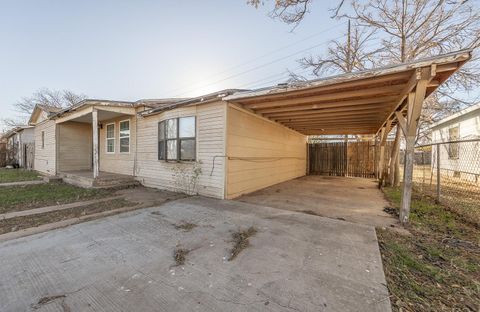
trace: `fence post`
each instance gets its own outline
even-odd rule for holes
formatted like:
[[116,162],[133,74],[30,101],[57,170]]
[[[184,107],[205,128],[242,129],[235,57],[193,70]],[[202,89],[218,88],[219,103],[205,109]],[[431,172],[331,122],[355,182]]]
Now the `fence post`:
[[436,202],[439,203],[440,203],[440,184],[441,186],[440,179],[440,144],[437,144],[437,161],[436,159],[437,167],[437,176],[436,195]]

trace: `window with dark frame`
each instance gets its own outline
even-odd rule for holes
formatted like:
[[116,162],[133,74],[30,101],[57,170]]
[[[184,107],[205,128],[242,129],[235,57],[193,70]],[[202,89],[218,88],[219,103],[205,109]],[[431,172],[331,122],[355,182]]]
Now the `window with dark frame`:
[[194,161],[196,158],[196,120],[194,116],[189,117],[183,117],[164,120],[158,123],[158,160],[175,161]]
[[41,148],[44,149],[45,145],[45,133],[43,130],[41,133]]

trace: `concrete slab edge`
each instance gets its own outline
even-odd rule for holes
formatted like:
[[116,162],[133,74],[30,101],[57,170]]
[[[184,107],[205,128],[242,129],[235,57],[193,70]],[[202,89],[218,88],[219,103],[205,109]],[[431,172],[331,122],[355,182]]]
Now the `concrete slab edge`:
[[33,181],[24,181],[14,182],[0,183],[0,187],[4,187],[19,186],[23,186],[41,184],[43,184],[48,183],[42,180],[37,180]]
[[83,222],[92,221],[99,218],[117,214],[134,210],[141,208],[144,208],[143,204],[138,204],[133,206],[120,208],[117,209],[79,217],[60,221],[52,223],[41,225],[37,227],[24,229],[19,231],[11,232],[0,235],[0,242],[3,242],[36,234],[42,233],[48,231],[62,228],[79,223]]
[[49,206],[20,211],[17,211],[0,214],[0,219],[9,219],[17,217],[33,215],[48,212],[62,210],[90,205],[92,204],[99,203],[125,197],[122,195],[118,195],[120,196],[115,196],[106,198],[77,202],[65,204]]

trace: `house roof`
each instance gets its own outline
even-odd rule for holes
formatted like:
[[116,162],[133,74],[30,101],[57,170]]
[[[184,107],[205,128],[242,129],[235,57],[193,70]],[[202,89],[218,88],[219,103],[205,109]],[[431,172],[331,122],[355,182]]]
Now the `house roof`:
[[187,99],[169,104],[165,103],[164,105],[144,111],[138,114],[142,116],[147,116],[160,113],[165,111],[184,106],[193,105],[202,103],[206,103],[218,100],[222,100],[225,97],[240,91],[246,91],[242,89],[226,89],[223,90],[192,98]]
[[430,129],[438,128],[440,126],[444,124],[455,120],[465,115],[471,113],[479,111],[478,112],[479,116],[480,114],[480,102],[476,104],[472,105],[460,111],[438,121],[434,123],[430,126]]
[[96,106],[131,107],[145,106],[151,109],[162,109],[178,102],[184,101],[189,99],[181,98],[168,98],[164,99],[142,99],[134,102],[128,101],[109,100],[101,99],[86,99],[81,101],[75,105],[64,109],[59,111],[52,116],[59,117],[65,114],[79,109],[88,106],[96,105]]
[[463,50],[457,52],[390,66],[292,84],[285,84],[249,91],[237,92],[222,99],[241,106],[274,121],[307,135],[356,134],[376,134],[388,121],[393,125],[397,123],[395,112],[399,112],[405,115],[406,107],[406,99],[409,93],[413,91],[422,75],[427,75],[431,78],[427,87],[426,96],[430,94],[456,71],[465,62],[471,58],[471,50]]
[[176,103],[188,100],[191,98],[166,98],[164,99],[141,99],[135,102],[136,107],[137,106],[145,106],[151,108],[162,108],[173,104]]

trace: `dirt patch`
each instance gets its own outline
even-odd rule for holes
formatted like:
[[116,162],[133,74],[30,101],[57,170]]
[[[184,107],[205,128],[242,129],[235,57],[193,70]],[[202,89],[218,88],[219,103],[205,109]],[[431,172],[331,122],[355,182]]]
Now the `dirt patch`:
[[129,202],[122,198],[119,198],[108,201],[106,201],[85,206],[77,207],[61,210],[48,212],[34,215],[17,217],[8,219],[0,220],[0,234],[17,231],[28,228],[35,227],[46,224],[93,214],[125,207],[130,207],[135,205],[135,203]]
[[186,258],[186,257],[190,251],[190,250],[182,248],[176,248],[174,251],[173,256],[177,267],[185,264]]
[[175,229],[180,230],[184,230],[182,231],[188,232],[197,227],[197,225],[193,223],[185,222],[181,222],[183,223],[175,224],[174,225]]
[[251,227],[246,230],[238,231],[233,233],[232,236],[234,245],[231,251],[230,256],[227,261],[231,261],[233,260],[237,257],[239,253],[250,245],[249,240],[250,237],[254,236],[257,232],[257,230],[253,227]]

